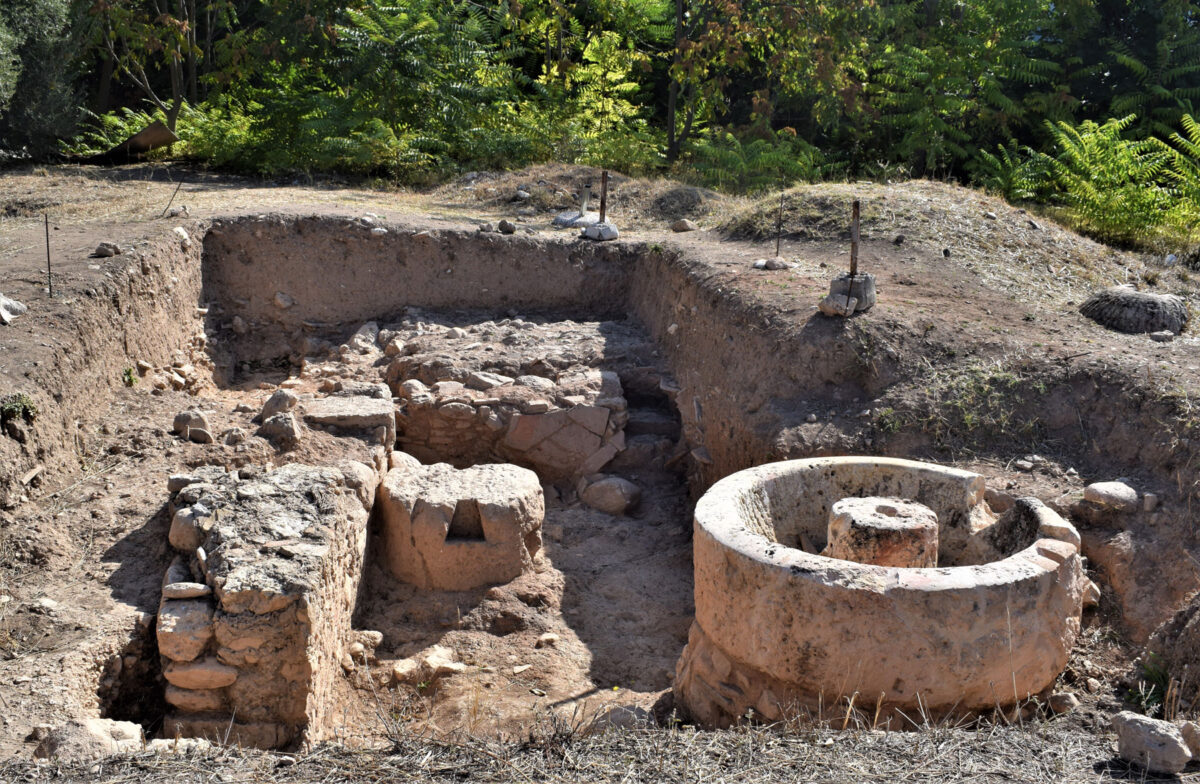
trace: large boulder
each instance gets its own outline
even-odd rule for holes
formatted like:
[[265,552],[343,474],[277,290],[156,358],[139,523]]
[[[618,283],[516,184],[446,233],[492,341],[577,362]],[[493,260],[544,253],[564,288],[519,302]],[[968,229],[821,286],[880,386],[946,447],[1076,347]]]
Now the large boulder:
[[1121,332],[1133,334],[1169,331],[1175,334],[1182,332],[1188,321],[1189,315],[1186,304],[1181,297],[1137,291],[1130,286],[1124,285],[1102,290],[1089,297],[1079,309],[1082,314],[1105,327]]

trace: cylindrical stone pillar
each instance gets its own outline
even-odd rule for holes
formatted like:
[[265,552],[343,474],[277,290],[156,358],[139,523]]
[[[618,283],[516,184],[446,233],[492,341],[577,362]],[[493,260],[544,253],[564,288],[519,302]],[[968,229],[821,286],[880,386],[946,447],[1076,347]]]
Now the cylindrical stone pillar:
[[828,543],[822,555],[863,564],[911,568],[936,567],[938,550],[938,524],[936,514],[926,506],[909,500],[894,498],[868,497],[841,499],[832,505],[828,527]]

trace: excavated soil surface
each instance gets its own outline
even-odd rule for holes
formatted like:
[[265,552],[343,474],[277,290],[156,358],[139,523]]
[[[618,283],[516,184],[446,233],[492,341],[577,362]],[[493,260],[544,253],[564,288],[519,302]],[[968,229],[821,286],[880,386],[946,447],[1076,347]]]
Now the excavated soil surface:
[[[188,218],[158,219],[172,188],[162,170],[15,170],[0,177],[0,291],[31,306],[12,326],[0,327],[0,395],[27,392],[40,409],[34,422],[0,436],[0,754],[27,757],[32,726],[100,714],[154,724],[162,709],[152,630],[162,573],[168,561],[165,477],[189,466],[359,460],[367,447],[314,429],[295,451],[281,452],[257,436],[236,445],[186,443],[169,431],[179,410],[205,408],[220,426],[255,431],[252,419],[269,393],[291,376],[294,328],[314,339],[343,340],[365,320],[397,316],[406,303],[457,319],[445,309],[459,302],[494,319],[521,317],[559,332],[558,351],[540,351],[553,336],[496,346],[516,361],[555,368],[549,356],[574,351],[585,364],[616,360],[583,324],[611,320],[642,336],[626,365],[652,365],[668,377],[678,441],[654,462],[614,470],[639,484],[646,500],[633,515],[615,519],[580,505],[569,487],[547,488],[546,565],[506,586],[460,594],[421,595],[369,564],[355,627],[384,631],[375,665],[346,674],[343,684],[347,739],[373,746],[399,720],[419,732],[520,735],[549,712],[572,718],[594,714],[606,705],[669,706],[669,678],[691,620],[690,504],[702,489],[734,470],[778,458],[860,453],[926,458],[978,471],[1006,495],[1034,495],[1074,518],[1102,597],[1060,682],[1083,700],[1082,708],[1051,723],[1093,737],[1107,732],[1107,716],[1137,697],[1129,665],[1148,636],[1198,585],[1191,508],[1199,479],[1193,399],[1200,389],[1195,337],[1154,344],[1147,337],[1111,333],[1079,316],[1075,309],[1091,289],[1125,281],[1195,301],[1195,284],[1186,271],[1079,239],[1044,218],[934,182],[891,186],[814,186],[792,194],[783,255],[797,266],[770,273],[751,264],[775,252],[752,205],[666,183],[621,183],[631,193],[618,207],[623,239],[609,251],[549,229],[549,218],[586,171],[543,170],[461,182],[429,194],[261,184],[183,171]],[[300,323],[233,339],[226,325],[229,303],[204,291],[201,269],[217,221],[227,232],[261,232],[258,242],[239,239],[249,255],[283,260],[242,277],[226,276],[266,303],[276,293],[273,276],[311,275],[311,291],[327,290],[340,322]],[[393,269],[365,273],[338,268],[353,219],[371,211],[391,232],[387,241],[415,246],[433,237],[436,254],[550,301],[560,260],[588,272],[570,278],[579,287],[561,295],[587,306],[530,311],[520,300],[488,308],[484,290],[494,285],[460,271],[458,277],[422,279],[423,292],[445,291],[445,301],[410,302]],[[814,309],[830,278],[847,263],[839,212],[851,194],[869,201],[860,265],[878,275],[879,305],[849,321],[822,318]],[[455,648],[470,674],[402,690],[383,684],[389,662],[437,643]],[[1074,516],[1082,489],[1089,482],[1125,478],[1158,506],[1119,517]],[[550,181],[552,197],[518,205],[503,194],[526,182]],[[47,292],[40,209],[51,213],[54,299]],[[516,236],[475,235],[473,221],[519,218]],[[681,235],[666,232],[673,217],[693,216],[708,230]],[[180,390],[152,382],[171,366],[191,369]],[[113,259],[90,257],[98,241],[119,242],[131,251]],[[368,362],[343,377],[379,381],[381,370]],[[557,646],[534,647],[542,634],[559,635]],[[311,259],[289,249],[316,242]],[[482,348],[455,347],[462,362]]]

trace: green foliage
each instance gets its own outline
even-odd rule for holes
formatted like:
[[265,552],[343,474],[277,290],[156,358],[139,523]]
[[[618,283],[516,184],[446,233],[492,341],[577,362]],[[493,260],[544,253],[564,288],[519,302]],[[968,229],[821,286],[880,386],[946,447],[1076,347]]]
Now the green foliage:
[[1055,142],[1056,154],[1039,156],[1048,166],[1066,204],[1082,229],[1103,241],[1129,244],[1152,239],[1174,205],[1173,195],[1163,183],[1172,155],[1169,147],[1159,139],[1133,140],[1124,138],[1123,133],[1136,118],[1132,115],[1119,119],[1110,119],[1101,125],[1088,121],[1076,127],[1064,122],[1047,125]]
[[794,132],[786,129],[775,133],[769,138],[740,138],[730,131],[709,131],[696,141],[691,158],[699,182],[711,187],[740,192],[756,192],[818,180],[831,170],[820,151],[797,136]]
[[0,398],[0,424],[12,419],[21,419],[30,424],[34,422],[39,413],[38,408],[26,393],[14,393]]
[[1030,201],[1044,199],[1052,186],[1049,166],[1030,148],[1018,149],[1013,141],[1007,145],[997,145],[997,154],[980,149],[972,167],[974,181],[992,193],[1000,195],[1010,202]]
[[132,367],[126,367],[122,372],[122,382],[127,387],[132,387],[138,383],[139,379],[134,368]]
[[58,139],[72,132],[80,113],[81,88],[78,82],[79,70],[75,55],[78,26],[72,18],[70,0],[5,0],[0,6],[0,150],[22,150],[34,156],[42,156],[55,149]]

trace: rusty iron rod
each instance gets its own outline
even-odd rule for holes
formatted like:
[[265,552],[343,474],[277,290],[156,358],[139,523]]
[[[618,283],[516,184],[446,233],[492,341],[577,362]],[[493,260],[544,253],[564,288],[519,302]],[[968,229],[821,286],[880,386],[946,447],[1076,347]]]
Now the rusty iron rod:
[[777,226],[776,257],[780,256],[781,250],[781,242],[785,193],[781,191],[779,208],[777,218]]
[[53,299],[53,285],[51,267],[51,259],[49,235],[49,228],[48,213],[44,213],[45,238],[47,266],[47,276],[49,295]]
[[160,217],[165,217],[172,204],[176,197],[182,185],[182,179],[178,184],[171,198],[161,214]]
[[601,185],[601,194],[599,218],[600,224],[606,221],[607,197],[609,174],[607,170],[602,172]]

